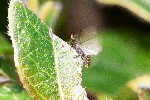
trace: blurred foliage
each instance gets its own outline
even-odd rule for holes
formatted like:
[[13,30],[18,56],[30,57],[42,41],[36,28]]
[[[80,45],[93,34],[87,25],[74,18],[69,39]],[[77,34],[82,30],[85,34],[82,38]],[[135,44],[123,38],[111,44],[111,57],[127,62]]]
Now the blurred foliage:
[[[92,57],[91,66],[88,70],[84,68],[83,73],[83,86],[85,86],[87,90],[95,91],[96,92],[100,93],[113,94],[121,87],[129,81],[142,75],[149,74],[150,72],[150,55],[149,48],[147,46],[150,41],[150,35],[144,35],[144,33],[130,29],[107,29],[109,30],[102,31],[100,37],[101,40],[102,38],[103,51],[96,56],[97,57]],[[128,91],[124,90],[128,93]],[[132,99],[135,100],[137,99]]]
[[0,32],[0,47],[1,45],[0,51],[0,55],[12,55],[13,53],[13,49],[11,43],[3,36],[2,35]]
[[114,100],[138,100],[138,98],[137,93],[130,88],[126,86],[122,86],[120,89],[113,97]]
[[[50,0],[38,0],[40,5],[41,5],[47,1],[50,1]],[[32,1],[32,0],[31,0]],[[51,1],[52,1],[52,0]]]
[[40,19],[44,22],[45,22],[46,25],[51,28],[54,29],[55,24],[56,24],[62,10],[62,6],[61,2],[57,2],[46,0],[41,5],[41,2],[39,2],[43,0],[38,1],[39,0],[29,0],[27,4],[28,8],[30,8],[33,12],[37,14]]
[[17,84],[12,84],[10,85],[11,84],[2,86],[0,84],[0,100],[31,100],[29,96],[26,92],[27,91],[25,91]]
[[125,8],[132,12],[143,19],[149,23],[150,23],[150,1],[148,0],[124,0],[126,1],[122,0],[96,0],[97,2],[109,5],[117,5]]
[[141,95],[142,95],[140,99],[138,100],[142,99],[141,100],[143,99],[144,100],[150,100],[150,90],[146,90],[142,89],[141,92],[142,92]]
[[[54,33],[58,35],[58,36],[64,40],[69,40],[70,37],[68,33],[67,35],[66,23],[67,13],[67,8],[64,2],[65,2],[67,1],[62,2],[61,0],[29,0],[29,5],[27,5],[30,9],[34,11],[45,23],[48,26],[52,28]],[[38,12],[37,10],[38,8]]]
[[49,2],[45,2],[41,7],[39,13],[40,18],[44,21],[46,25],[53,29],[54,29],[55,24],[56,24],[62,10],[62,4],[59,2],[47,1]]
[[16,68],[15,67],[14,62],[11,58],[3,57],[5,56],[0,56],[0,69],[1,69],[7,74],[9,78],[12,78],[10,79],[14,81],[17,82],[15,81],[19,82],[19,80],[18,76],[16,72]]
[[27,5],[33,12],[37,14],[39,10],[39,1],[37,0],[29,0],[28,3],[28,5]]
[[[139,93],[142,92],[138,89],[140,89],[139,86],[141,85],[145,87],[145,85],[148,86],[146,85],[150,86],[150,75],[144,75],[144,76],[136,78],[136,79],[129,81],[126,85],[120,86],[122,87],[118,89],[118,90],[113,97],[114,100],[137,100],[141,94],[144,95],[147,93]],[[146,100],[148,99],[144,99],[142,100]]]

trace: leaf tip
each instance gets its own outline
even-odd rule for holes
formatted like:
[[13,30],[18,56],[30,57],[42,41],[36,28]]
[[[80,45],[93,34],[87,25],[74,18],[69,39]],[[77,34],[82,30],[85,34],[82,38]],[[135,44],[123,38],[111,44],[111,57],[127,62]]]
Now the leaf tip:
[[12,36],[10,35],[14,32],[12,32],[13,22],[13,12],[14,6],[16,2],[23,3],[19,0],[11,0],[9,4],[8,13],[8,17],[9,25],[8,23],[9,32],[8,32],[10,36]]

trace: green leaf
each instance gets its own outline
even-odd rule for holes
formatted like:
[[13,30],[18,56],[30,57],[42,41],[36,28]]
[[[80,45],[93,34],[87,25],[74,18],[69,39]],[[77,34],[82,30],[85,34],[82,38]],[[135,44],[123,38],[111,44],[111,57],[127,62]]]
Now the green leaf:
[[141,76],[135,79],[130,81],[126,84],[124,85],[120,88],[119,89],[115,94],[113,97],[114,100],[148,100],[150,99],[145,99],[143,98],[147,98],[149,93],[148,94],[150,83],[150,75],[143,75],[145,76]]
[[5,72],[1,69],[0,70],[0,84],[3,84],[11,82],[10,78],[9,78]]
[[15,84],[11,84],[10,86],[10,84],[6,86],[5,85],[1,86],[3,85],[0,85],[0,100],[31,100],[31,99],[27,93],[25,93],[27,92],[23,90],[19,85]]
[[8,55],[13,54],[13,49],[10,43],[1,35],[0,36],[0,55]]
[[40,5],[44,5],[42,4],[48,1],[49,0],[38,0]]
[[15,72],[16,69],[14,63],[11,59],[6,57],[0,56],[0,68],[3,72],[4,70],[4,74],[5,72],[11,80],[13,80],[18,81],[18,77],[16,71]]
[[132,12],[136,15],[143,19],[149,23],[150,23],[150,1],[148,0],[124,0],[126,1],[122,0],[96,0],[97,2],[109,5],[117,5],[125,8]]
[[21,81],[22,82],[24,87],[31,96],[34,99],[43,100],[66,100],[83,99],[87,99],[85,90],[84,90],[80,84],[82,79],[81,76],[81,67],[83,63],[81,57],[77,57],[77,52],[73,49],[65,42],[58,37],[54,35],[48,27],[42,23],[40,19],[31,11],[26,8],[19,0],[11,0],[10,4],[8,17],[9,21],[9,34],[11,37],[14,49],[15,65]]
[[118,90],[116,94],[115,92],[115,95],[113,97],[114,100],[139,100],[138,97],[137,93],[134,91],[129,87],[125,85],[123,86],[120,88],[119,87],[119,92]]

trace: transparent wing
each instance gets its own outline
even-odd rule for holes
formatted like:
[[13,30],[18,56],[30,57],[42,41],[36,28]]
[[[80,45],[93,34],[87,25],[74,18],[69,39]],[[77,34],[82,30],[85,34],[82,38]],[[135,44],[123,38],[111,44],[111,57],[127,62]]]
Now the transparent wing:
[[98,41],[94,38],[95,39],[91,39],[85,42],[84,42],[81,44],[79,46],[86,55],[97,55],[102,49],[102,47],[100,46]]
[[102,48],[99,43],[97,35],[97,32],[95,28],[93,27],[89,27],[85,29],[82,31],[82,33],[78,39],[79,44],[78,45],[86,55],[97,55],[102,49]]

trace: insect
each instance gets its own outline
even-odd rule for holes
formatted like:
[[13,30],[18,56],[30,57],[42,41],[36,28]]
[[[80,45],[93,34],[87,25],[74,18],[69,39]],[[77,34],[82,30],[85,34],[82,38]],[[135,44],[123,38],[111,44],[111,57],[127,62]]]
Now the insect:
[[[100,45],[99,44],[97,39],[96,34],[97,33],[94,27],[89,27],[83,30],[82,31],[81,36],[80,34],[80,38],[76,39],[77,36],[73,34],[71,34],[71,47],[75,49],[79,55],[83,60],[86,68],[87,66],[87,69],[90,65],[90,55],[97,55],[101,49]],[[77,42],[79,41],[80,43]]]
[[79,55],[79,57],[80,55],[82,59],[83,59],[86,66],[88,69],[88,67],[90,64],[90,56],[85,54],[79,46],[76,45],[78,44],[77,41],[75,39],[73,34],[71,34],[71,47],[75,49]]

